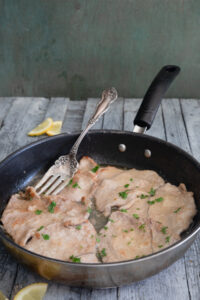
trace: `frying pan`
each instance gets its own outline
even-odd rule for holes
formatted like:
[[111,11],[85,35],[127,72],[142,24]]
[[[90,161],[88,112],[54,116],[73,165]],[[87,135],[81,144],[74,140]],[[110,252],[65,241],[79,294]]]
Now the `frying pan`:
[[[105,130],[95,131],[90,131],[81,144],[78,154],[78,160],[84,155],[90,156],[100,164],[107,165],[111,165],[128,168],[149,169],[154,170],[160,174],[163,178],[173,184],[177,185],[182,182],[186,184],[187,189],[194,192],[195,201],[199,212],[200,208],[200,195],[199,191],[200,173],[200,164],[191,156],[181,149],[169,143],[154,137],[144,135],[143,132],[150,128],[161,100],[165,92],[180,70],[178,66],[164,66],[155,78],[145,96],[134,122],[134,130],[138,133]],[[33,253],[24,249],[15,243],[7,235],[1,227],[0,230],[0,239],[8,250],[22,263],[28,266],[42,276],[47,279],[63,282],[71,286],[77,286],[97,288],[105,288],[124,285],[136,281],[142,280],[147,277],[157,273],[171,264],[181,257],[192,243],[200,228],[200,218],[199,213],[195,217],[190,227],[182,235],[181,240],[166,249],[139,259],[114,263],[96,264],[67,262],[49,258]],[[0,163],[0,216],[5,208],[10,196],[18,191],[23,189],[32,182],[36,175],[44,173],[55,160],[61,155],[67,154],[78,136],[78,134],[63,134],[35,142],[17,151]]]

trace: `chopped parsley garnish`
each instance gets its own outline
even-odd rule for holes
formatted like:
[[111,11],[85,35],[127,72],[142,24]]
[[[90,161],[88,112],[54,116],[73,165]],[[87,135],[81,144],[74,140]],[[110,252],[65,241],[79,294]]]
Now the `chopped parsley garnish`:
[[104,229],[107,230],[109,228],[106,226],[104,226]]
[[73,181],[73,179],[70,179],[67,185],[67,187],[71,185]]
[[128,233],[128,230],[123,230],[123,232]]
[[144,231],[145,233],[145,224],[141,224],[139,227],[139,229]]
[[106,237],[106,234],[104,234],[103,237]]
[[140,208],[136,208],[136,210],[140,210]]
[[142,194],[141,193],[140,198],[143,199],[148,198],[150,196]]
[[162,197],[160,197],[154,200],[157,202],[161,202],[165,199]]
[[161,232],[164,234],[168,233],[166,231],[168,227],[162,227]]
[[81,228],[81,225],[77,225],[76,228],[78,230],[82,229]]
[[48,210],[50,213],[54,213],[54,207],[56,206],[56,202],[52,201],[50,205],[48,206]]
[[123,199],[126,199],[128,195],[127,192],[128,191],[121,191],[123,192],[119,192],[119,196]]
[[104,257],[108,254],[106,254],[106,249],[104,247],[100,252],[100,256],[103,257]]
[[38,231],[42,230],[44,227],[45,226],[41,226],[36,230]]
[[42,210],[36,210],[35,213],[36,215],[40,215],[42,212]]
[[158,248],[162,248],[164,246],[162,245],[158,245]]
[[134,228],[131,228],[130,231],[134,231]]
[[127,210],[128,209],[120,209],[121,212],[125,212],[126,214]]
[[151,188],[149,192],[148,192],[150,196],[154,196],[156,192],[156,190],[152,188]]
[[137,259],[141,257],[138,255],[134,258]]
[[109,218],[109,221],[113,223],[116,222],[114,220]]
[[169,243],[170,240],[170,236],[167,236],[165,240],[166,243]]
[[94,235],[89,236],[92,238],[94,238]]
[[154,199],[153,201],[147,201],[147,203],[151,205],[155,204],[155,203]]
[[96,173],[100,167],[101,166],[97,165],[91,170],[93,173]]
[[129,187],[129,184],[125,184],[124,187],[127,188]]
[[97,237],[96,240],[99,244],[100,240],[99,237],[98,239]]
[[114,235],[113,233],[112,237],[116,238],[117,236],[118,235]]
[[126,244],[129,245],[131,244],[131,241],[130,241]]
[[133,216],[135,219],[139,219],[139,218],[138,214],[133,214]]
[[174,211],[174,213],[178,213],[180,211],[181,207],[178,208],[178,209]]
[[130,178],[131,183],[133,180],[133,178]]
[[33,198],[32,196],[29,196],[29,197],[30,202]]
[[88,213],[91,213],[92,211],[91,207],[88,207],[87,210]]
[[81,262],[81,258],[75,257],[77,256],[72,255],[71,257],[70,255],[70,260],[71,258],[72,262],[76,263],[80,263]]
[[81,188],[77,182],[76,182],[71,186],[74,188],[79,188],[80,189]]
[[50,238],[51,237],[47,234],[42,234],[43,239],[45,240],[49,240]]

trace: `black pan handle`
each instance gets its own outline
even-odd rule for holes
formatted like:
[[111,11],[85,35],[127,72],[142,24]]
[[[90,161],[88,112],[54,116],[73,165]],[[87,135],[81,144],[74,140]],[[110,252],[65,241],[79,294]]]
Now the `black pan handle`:
[[143,99],[142,103],[134,120],[134,125],[136,125],[140,127],[145,128],[148,130],[151,126],[152,124],[162,99],[165,93],[169,87],[170,85],[179,73],[180,71],[180,67],[173,65],[167,65],[162,68],[154,79],[147,91]]

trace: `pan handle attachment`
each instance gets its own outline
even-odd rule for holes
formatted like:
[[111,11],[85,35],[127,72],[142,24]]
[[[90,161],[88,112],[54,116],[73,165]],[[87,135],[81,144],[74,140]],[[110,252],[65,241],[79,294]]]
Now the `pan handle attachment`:
[[175,65],[167,65],[162,68],[152,82],[145,95],[143,99],[142,103],[134,120],[134,128],[133,132],[143,133],[150,128],[153,122],[158,109],[162,99],[165,93],[173,81],[179,73],[181,68]]

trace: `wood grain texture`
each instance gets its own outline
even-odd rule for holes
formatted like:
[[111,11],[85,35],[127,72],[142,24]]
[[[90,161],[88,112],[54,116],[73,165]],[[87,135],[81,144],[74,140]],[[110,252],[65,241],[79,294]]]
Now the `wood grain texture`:
[[[104,290],[76,288],[71,288],[64,285],[49,282],[48,292],[44,300],[98,300],[102,299],[139,300],[165,300],[169,299],[184,300],[199,300],[200,290],[200,245],[200,235],[195,242],[186,253],[184,257],[179,260],[167,269],[143,281],[123,287]],[[88,99],[88,101],[72,102],[67,99],[63,98],[58,101],[55,99],[34,98],[17,98],[11,100],[5,107],[1,103],[3,100],[0,99],[0,106],[4,107],[4,113],[0,108],[0,120],[3,119],[3,125],[0,129],[0,138],[2,150],[0,154],[3,157],[25,144],[27,144],[38,138],[31,138],[26,135],[27,131],[32,128],[46,117],[50,116],[63,120],[63,131],[69,131],[80,130],[87,122],[95,108],[98,99]],[[159,110],[154,123],[148,134],[165,139],[179,146],[187,151],[191,151],[196,158],[200,159],[199,149],[200,143],[200,137],[198,130],[200,123],[200,103],[196,100],[189,100],[167,99],[162,102],[162,106]],[[4,249],[0,244],[0,289],[8,296],[13,295],[22,287],[30,283],[44,281],[41,277],[31,271],[27,270],[24,266],[17,264]],[[112,108],[108,111],[97,126],[99,128],[125,130],[132,130],[133,126],[133,120],[141,101],[140,99],[119,99],[114,103]],[[23,116],[26,110],[28,116]],[[17,124],[13,127],[14,122]]]

